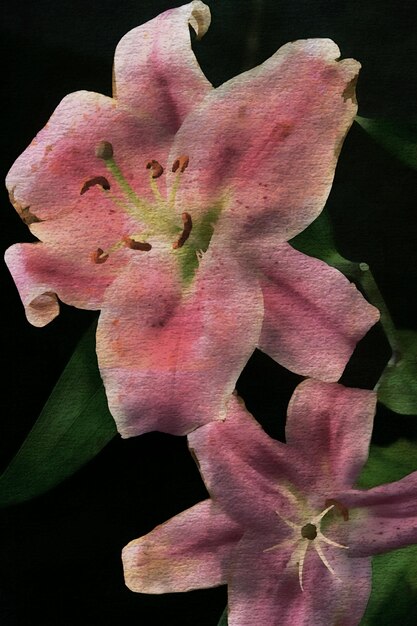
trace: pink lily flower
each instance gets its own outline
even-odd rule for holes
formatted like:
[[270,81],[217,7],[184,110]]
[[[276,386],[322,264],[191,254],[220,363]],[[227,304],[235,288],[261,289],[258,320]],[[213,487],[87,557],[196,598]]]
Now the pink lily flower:
[[259,347],[285,366],[301,374],[333,381],[339,378],[357,342],[378,319],[378,313],[341,273],[294,250],[285,242],[306,227],[321,212],[331,186],[339,150],[356,112],[353,86],[360,67],[353,59],[338,61],[339,49],[327,39],[299,41],[284,46],[262,65],[214,89],[200,70],[190,45],[189,23],[200,38],[210,25],[210,9],[198,0],[168,11],[125,35],[115,52],[113,98],[84,91],[65,96],[46,125],[12,167],[6,181],[15,207],[39,242],[14,245],[6,252],[6,260],[20,293],[29,322],[39,327],[49,323],[59,312],[58,300],[83,309],[101,310],[97,333],[97,356],[111,411],[124,438],[155,429],[182,435],[224,413],[225,405],[240,373],[255,347]]
[[196,457],[203,478],[212,498],[198,504],[126,546],[123,555],[126,584],[133,591],[145,593],[176,592],[227,584],[229,600],[228,626],[330,626],[356,626],[364,613],[371,589],[371,555],[417,542],[417,471],[394,483],[363,490],[352,488],[367,458],[376,401],[376,393],[309,379],[297,386],[289,405],[286,429],[286,444],[270,439],[236,397],[230,403],[226,421],[207,424],[189,435],[189,446]]

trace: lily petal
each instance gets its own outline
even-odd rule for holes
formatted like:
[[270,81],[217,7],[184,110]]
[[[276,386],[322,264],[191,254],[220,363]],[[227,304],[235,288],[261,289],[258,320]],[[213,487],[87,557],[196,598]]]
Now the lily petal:
[[61,250],[47,246],[42,243],[33,244],[17,244],[10,247],[6,252],[5,257],[6,263],[12,275],[25,308],[27,318],[30,323],[39,327],[46,325],[59,314],[59,304],[56,296],[63,302],[80,308],[94,310],[99,309],[105,292],[124,262],[123,258],[119,255],[111,258],[105,265],[96,265],[87,259],[86,264],[80,264],[73,251]]
[[116,48],[114,63],[114,96],[120,102],[128,106],[144,119],[156,119],[171,133],[175,133],[182,123],[185,117],[212,88],[202,72],[192,51],[188,25],[192,27],[200,39],[207,31],[211,20],[209,7],[202,2],[196,1],[167,11],[144,24],[132,30],[123,37]]
[[272,232],[276,241],[285,241],[306,227],[321,211],[329,193],[339,152],[344,138],[354,118],[357,109],[353,87],[360,65],[352,59],[337,62],[340,52],[335,43],[327,39],[312,39],[288,43],[261,65],[232,79],[207,95],[199,107],[190,113],[176,136],[171,155],[188,154],[190,164],[178,195],[178,207],[192,206],[195,213],[212,205],[215,200],[223,199],[228,204],[227,215],[237,242]]
[[283,526],[276,514],[276,509],[285,517],[298,518],[298,509],[303,486],[308,478],[307,470],[297,452],[285,444],[271,439],[246,409],[241,401],[233,396],[229,402],[227,415],[224,422],[216,422],[203,427],[190,434],[188,438],[190,447],[197,457],[202,476],[208,490],[227,513],[234,519],[252,527],[262,528]]
[[[97,350],[100,369],[106,388],[111,412],[123,437],[128,437],[155,430],[181,435],[214,419],[221,419],[225,412],[226,402],[234,389],[237,378],[252,353],[258,338],[263,317],[262,297],[256,278],[247,277],[239,263],[232,258],[224,258],[211,247],[202,259],[194,282],[180,301],[181,290],[169,287],[166,295],[160,288],[175,272],[175,267],[166,271],[162,264],[142,274],[141,280],[132,280],[132,273],[121,275],[112,285],[106,295],[107,306],[102,309],[97,332]],[[174,263],[174,255],[165,256]]]
[[[104,224],[112,234],[116,234],[118,224],[114,217],[120,214],[127,216],[116,204],[109,201],[99,188],[95,187],[82,195],[81,190],[86,182],[97,177],[108,178],[112,192],[126,204],[126,199],[121,196],[120,188],[106,167],[104,160],[96,156],[96,148],[102,141],[111,142],[115,159],[124,176],[138,194],[145,198],[153,199],[149,183],[149,173],[146,169],[146,161],[152,158],[165,160],[168,149],[168,138],[164,129],[154,120],[142,120],[118,105],[115,100],[95,93],[81,91],[66,96],[60,103],[44,128],[16,161],[7,175],[6,183],[17,211],[22,214],[29,208],[30,212],[36,219],[30,223],[32,232],[45,242],[44,220],[56,220],[67,214],[77,213],[78,219],[86,220],[83,237],[91,238],[97,228]],[[55,234],[63,230],[71,233],[70,228],[62,229],[58,223]]]
[[410,544],[417,543],[417,470],[411,474],[398,481],[373,488],[366,491],[353,490],[338,497],[343,504],[349,508],[353,508],[352,521],[349,525],[349,543],[351,555],[366,556],[400,548]]
[[337,573],[337,577],[327,571],[313,548],[309,546],[304,560],[303,573],[303,591],[300,587],[298,568],[298,563],[291,561],[291,549],[264,552],[265,538],[247,533],[239,544],[235,564],[232,571],[232,578],[229,584],[229,611],[228,622],[230,626],[256,626],[260,624],[271,626],[327,626],[357,626],[365,610],[371,588],[371,559],[349,559],[343,551],[336,555],[331,564]]
[[276,245],[272,237],[267,237],[258,248],[254,245],[248,246],[247,255],[259,268],[264,299],[265,315],[259,347],[285,367],[299,374],[327,381],[335,381],[339,379],[357,343],[379,319],[379,311],[367,302],[355,286],[342,273],[323,262],[294,250],[288,244]]
[[233,560],[234,549],[242,534],[241,528],[209,500],[205,500],[161,525],[145,536],[130,542],[124,549],[122,554],[126,584],[132,591],[155,594],[187,591],[193,589],[217,586],[226,583],[229,569]]
[[311,481],[310,486],[311,492],[339,488],[350,488],[357,478],[367,458],[376,405],[376,393],[368,390],[347,388],[338,384],[323,383],[315,380],[306,380],[296,388],[289,404],[286,427],[286,437],[287,445],[292,446],[302,455],[311,469]]

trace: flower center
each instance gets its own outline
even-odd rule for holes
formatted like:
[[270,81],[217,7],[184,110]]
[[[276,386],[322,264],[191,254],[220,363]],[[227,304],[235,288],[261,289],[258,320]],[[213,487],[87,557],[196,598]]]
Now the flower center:
[[[200,222],[195,225],[189,212],[183,211],[181,215],[182,227],[175,214],[174,207],[181,179],[189,164],[188,156],[182,155],[175,159],[171,168],[175,176],[170,192],[165,198],[158,187],[158,180],[164,173],[164,167],[155,159],[149,160],[145,166],[149,173],[149,184],[153,198],[151,202],[139,196],[124,176],[116,161],[112,144],[103,140],[96,147],[96,157],[104,161],[111,178],[95,176],[87,180],[81,187],[80,194],[84,194],[92,188],[98,186],[104,194],[138,223],[138,233],[121,233],[121,238],[105,250],[103,245],[92,252],[91,259],[96,264],[104,264],[112,253],[123,247],[142,252],[150,252],[153,246],[147,241],[148,237],[157,233],[165,238],[170,249],[176,253],[184,280],[192,278],[202,252],[207,250],[220,209],[216,208],[204,215]],[[184,246],[189,249],[183,253]]]
[[308,523],[301,528],[301,537],[307,539],[312,540],[316,539],[317,535],[317,528],[314,524]]
[[324,535],[321,530],[321,524],[324,517],[333,509],[337,506],[337,510],[341,507],[346,511],[348,510],[337,502],[328,506],[322,511],[315,515],[305,509],[305,505],[297,500],[293,494],[291,494],[291,500],[299,506],[303,520],[302,523],[296,523],[281,516],[279,512],[275,511],[276,515],[292,530],[292,537],[263,551],[265,552],[272,551],[281,548],[292,548],[291,556],[286,566],[298,566],[298,575],[300,587],[302,591],[304,590],[303,583],[303,572],[304,564],[308,548],[312,547],[326,568],[336,579],[340,580],[326,556],[323,550],[323,544],[335,548],[348,549],[348,546],[340,544]]

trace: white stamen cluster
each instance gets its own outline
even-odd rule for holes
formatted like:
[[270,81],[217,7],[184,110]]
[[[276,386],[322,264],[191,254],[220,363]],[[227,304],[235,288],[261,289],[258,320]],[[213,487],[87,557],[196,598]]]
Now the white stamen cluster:
[[306,554],[310,544],[325,566],[333,576],[340,580],[333,568],[328,561],[323,552],[321,544],[324,543],[337,548],[348,549],[348,546],[340,544],[326,537],[321,531],[321,523],[326,514],[335,506],[331,505],[315,516],[310,516],[301,523],[296,523],[281,516],[279,512],[275,511],[277,515],[293,532],[293,536],[290,538],[265,550],[265,552],[288,547],[295,546],[287,566],[298,565],[298,574],[301,590],[304,591],[303,584],[303,570]]

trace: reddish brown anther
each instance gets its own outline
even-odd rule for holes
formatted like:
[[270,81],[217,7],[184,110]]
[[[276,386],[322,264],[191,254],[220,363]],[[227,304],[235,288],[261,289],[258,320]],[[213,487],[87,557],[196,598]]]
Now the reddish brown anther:
[[83,185],[80,192],[80,195],[82,195],[92,187],[96,185],[102,186],[101,187],[105,190],[110,190],[110,184],[106,178],[102,176],[96,176],[86,181]]
[[131,249],[145,251],[149,251],[152,249],[152,245],[146,242],[140,242],[128,237],[124,237],[123,240],[126,246],[130,248]]
[[347,507],[337,500],[335,499],[326,499],[325,504],[326,508],[331,506],[335,506],[334,507],[339,514],[343,517],[344,521],[348,521],[349,519],[349,511]]
[[175,241],[172,246],[174,250],[182,247],[189,237],[192,229],[192,219],[190,214],[186,212],[182,212],[181,217],[184,225],[183,230],[180,236],[176,242]]
[[94,263],[98,264],[102,264],[108,260],[110,254],[104,253],[103,249],[99,248],[94,252],[92,253],[91,257]]
[[175,160],[172,166],[172,172],[176,173],[178,169],[180,173],[183,173],[188,166],[189,162],[189,157],[186,155],[182,155]]
[[150,160],[146,165],[146,168],[152,170],[152,178],[156,179],[157,178],[158,178],[163,174],[164,170],[163,168],[158,161],[154,160]]

